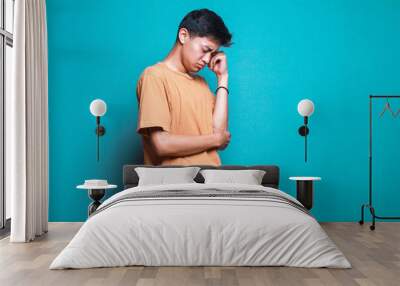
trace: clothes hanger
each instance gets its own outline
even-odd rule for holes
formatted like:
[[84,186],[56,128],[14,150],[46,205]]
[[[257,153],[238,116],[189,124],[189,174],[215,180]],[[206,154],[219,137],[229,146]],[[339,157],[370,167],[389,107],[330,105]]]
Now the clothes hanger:
[[390,98],[386,97],[386,102],[385,106],[383,110],[380,114],[380,118],[382,117],[387,110],[389,110],[391,114],[393,117],[397,117],[397,116],[400,112],[400,108],[395,114],[391,108],[390,104],[389,99]]
[[394,117],[396,117],[400,115],[400,107],[394,115]]

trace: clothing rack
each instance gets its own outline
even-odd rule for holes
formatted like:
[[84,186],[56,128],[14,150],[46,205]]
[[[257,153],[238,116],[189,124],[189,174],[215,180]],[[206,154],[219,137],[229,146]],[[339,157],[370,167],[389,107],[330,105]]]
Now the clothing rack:
[[[374,99],[383,99],[396,98],[400,98],[400,95],[370,95],[369,98],[369,203],[361,205],[361,219],[359,222],[360,226],[364,224],[364,209],[367,208],[369,209],[372,216],[372,224],[370,227],[371,230],[375,230],[375,219],[386,220],[391,220],[400,219],[400,217],[379,216],[377,215],[373,206],[372,195],[373,188],[372,183],[372,177],[373,173],[372,164],[372,142],[373,137],[372,112],[372,103]],[[389,110],[392,112],[393,116],[393,111]],[[385,110],[387,106],[386,104]],[[397,116],[398,112],[397,114],[394,116]]]

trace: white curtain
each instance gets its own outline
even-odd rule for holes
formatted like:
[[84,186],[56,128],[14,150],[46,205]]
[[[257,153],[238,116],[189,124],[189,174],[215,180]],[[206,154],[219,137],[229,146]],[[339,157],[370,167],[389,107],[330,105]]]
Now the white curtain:
[[14,10],[14,66],[12,87],[13,91],[10,97],[5,99],[9,108],[6,113],[6,187],[10,187],[11,197],[11,242],[26,242],[30,241],[46,232],[48,228],[48,75],[46,9],[45,0],[16,0]]

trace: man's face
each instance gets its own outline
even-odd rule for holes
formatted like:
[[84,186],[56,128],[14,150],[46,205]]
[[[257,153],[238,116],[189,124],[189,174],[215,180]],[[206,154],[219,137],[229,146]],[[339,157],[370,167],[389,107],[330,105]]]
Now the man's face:
[[218,42],[213,39],[209,37],[202,37],[194,36],[190,37],[188,33],[183,35],[179,35],[181,40],[182,48],[181,55],[183,64],[185,68],[188,72],[194,73],[198,72],[208,64],[213,56],[218,50],[220,46]]

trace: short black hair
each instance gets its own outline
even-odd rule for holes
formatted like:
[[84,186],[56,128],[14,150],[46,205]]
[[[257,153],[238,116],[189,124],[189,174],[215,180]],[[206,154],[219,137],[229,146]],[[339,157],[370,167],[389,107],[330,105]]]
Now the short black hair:
[[186,28],[189,32],[190,36],[210,37],[219,42],[220,45],[227,47],[231,46],[232,34],[228,30],[223,21],[221,17],[214,12],[208,9],[201,9],[197,10],[194,10],[190,12],[184,17],[179,25],[177,37],[176,41],[178,41],[178,36],[180,28]]

